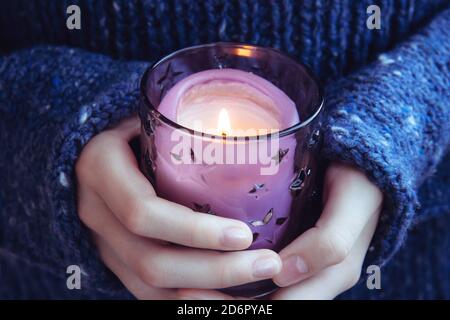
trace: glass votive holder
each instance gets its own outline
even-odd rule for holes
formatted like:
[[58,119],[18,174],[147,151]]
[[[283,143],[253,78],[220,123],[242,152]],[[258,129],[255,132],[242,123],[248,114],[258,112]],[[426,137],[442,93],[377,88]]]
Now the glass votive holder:
[[[141,96],[139,114],[142,123],[141,138],[141,169],[152,184],[160,197],[186,206],[203,214],[212,214],[240,220],[248,224],[253,233],[253,242],[249,249],[265,248],[279,251],[302,232],[313,225],[321,210],[320,196],[323,173],[323,164],[319,156],[321,144],[321,123],[320,116],[323,104],[322,89],[308,68],[274,49],[234,43],[214,43],[187,48],[168,55],[148,69],[143,76],[141,83]],[[212,69],[235,69],[251,73],[272,83],[293,101],[300,120],[291,126],[275,132],[245,136],[221,135],[202,132],[180,125],[174,116],[177,106],[173,105],[173,112],[159,109],[163,99],[177,83],[189,76],[199,72]],[[274,291],[277,287],[270,279],[228,288],[221,288],[224,292],[234,295],[250,297],[259,297]],[[224,154],[215,157],[216,162],[204,161],[204,150],[218,150],[219,146]],[[236,159],[239,151],[245,153],[243,162]],[[179,145],[181,140],[190,142],[188,147]],[[224,157],[232,152],[231,161]],[[259,156],[251,158],[256,151]],[[265,155],[260,158],[261,149]]]

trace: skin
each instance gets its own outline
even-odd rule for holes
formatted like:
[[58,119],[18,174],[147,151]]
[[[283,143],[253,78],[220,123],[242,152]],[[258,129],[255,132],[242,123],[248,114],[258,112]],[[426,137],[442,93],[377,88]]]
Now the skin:
[[140,123],[137,117],[122,121],[116,128],[102,132],[93,138],[85,147],[76,165],[76,172],[78,184],[78,211],[80,219],[90,229],[103,261],[106,265],[138,299],[235,299],[213,289],[222,288],[270,278],[283,288],[272,295],[271,299],[332,299],[342,292],[352,287],[358,280],[365,255],[376,227],[382,202],[382,193],[361,172],[351,167],[337,163],[331,164],[326,173],[324,196],[324,210],[316,226],[305,232],[279,253],[264,249],[240,251],[251,245],[252,234],[245,222],[194,212],[190,209],[157,197],[152,186],[139,170],[137,162],[128,142],[140,132]]

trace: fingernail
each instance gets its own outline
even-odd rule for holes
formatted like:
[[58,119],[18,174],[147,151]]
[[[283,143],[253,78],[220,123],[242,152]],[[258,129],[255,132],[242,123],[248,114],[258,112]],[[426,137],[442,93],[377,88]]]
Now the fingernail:
[[257,259],[253,264],[253,276],[256,278],[270,278],[272,277],[280,271],[281,267],[279,261],[273,258],[260,258],[262,259]]
[[222,244],[227,247],[230,248],[243,248],[248,242],[249,244],[249,234],[245,231],[243,229],[234,227],[231,227],[226,229],[225,228],[222,239]]
[[309,270],[308,266],[304,260],[299,256],[291,256],[283,260],[283,265],[282,270],[276,279],[276,283],[281,286],[285,286],[290,285],[296,282],[301,280],[302,276],[306,274]]

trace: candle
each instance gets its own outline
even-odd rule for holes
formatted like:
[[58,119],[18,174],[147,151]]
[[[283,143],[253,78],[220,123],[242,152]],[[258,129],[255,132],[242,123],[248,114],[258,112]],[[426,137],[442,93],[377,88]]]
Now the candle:
[[248,72],[232,69],[212,69],[193,74],[179,82],[168,92],[160,104],[159,109],[165,116],[185,127],[192,129],[202,127],[202,132],[217,135],[245,136],[247,132],[266,130],[274,132],[287,128],[299,122],[298,114],[295,104],[285,93],[268,81],[258,76]]
[[[314,217],[320,202],[317,196],[319,165],[317,149],[320,140],[318,115],[323,102],[319,87],[307,69],[275,50],[244,45],[220,43],[185,49],[166,57],[146,72],[141,82],[141,95],[140,116],[142,123],[141,146],[141,168],[152,183],[159,196],[191,208],[201,214],[211,214],[240,220],[248,224],[254,235],[250,249],[266,248],[278,251],[295,238],[300,232],[314,223]],[[229,294],[255,297],[273,290],[277,287],[269,280],[226,289]]]
[[[230,142],[232,136],[242,137],[249,133],[254,137],[259,132],[277,132],[298,123],[299,118],[295,103],[282,91],[267,80],[248,72],[231,69],[212,69],[193,74],[180,81],[168,91],[158,108],[161,113],[178,124],[190,129],[229,138],[226,142],[221,139],[207,139],[197,136],[180,133],[178,137],[169,141],[169,135],[155,135],[155,142],[159,155],[156,160],[156,174],[157,188],[159,195],[167,199],[183,204],[196,210],[245,221],[254,232],[254,241],[250,248],[262,248],[279,249],[286,228],[293,196],[287,188],[294,179],[296,174],[293,169],[296,141],[294,137],[268,140],[263,139],[245,143],[236,143]],[[221,154],[209,159],[210,154],[204,151],[209,149],[221,150]],[[176,148],[186,136],[188,139],[183,148]],[[276,142],[276,146],[270,149],[270,142]],[[227,157],[231,154],[231,160],[227,162]],[[265,167],[268,174],[263,174]],[[250,163],[252,156],[254,161]]]

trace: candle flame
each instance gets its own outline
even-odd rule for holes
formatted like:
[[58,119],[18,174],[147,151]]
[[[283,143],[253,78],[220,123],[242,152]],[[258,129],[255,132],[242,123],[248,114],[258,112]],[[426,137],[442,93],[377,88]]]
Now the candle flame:
[[227,110],[224,108],[222,108],[219,113],[218,120],[218,133],[224,136],[232,134],[231,133],[231,125],[229,116]]
[[252,56],[252,51],[249,46],[245,46],[245,45],[241,48],[237,48],[236,51],[237,55],[241,56],[248,57]]

